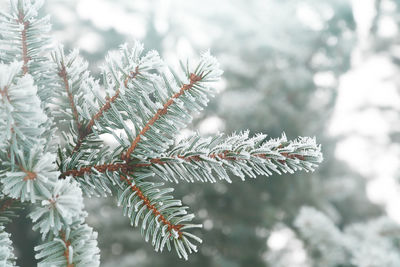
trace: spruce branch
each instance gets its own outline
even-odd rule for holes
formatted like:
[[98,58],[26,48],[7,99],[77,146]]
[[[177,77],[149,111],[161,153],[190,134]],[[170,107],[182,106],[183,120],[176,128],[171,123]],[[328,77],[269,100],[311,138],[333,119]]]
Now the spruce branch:
[[75,182],[70,182],[68,178],[65,180],[58,180],[54,186],[53,190],[50,195],[49,195],[41,201],[41,205],[36,207],[29,215],[33,222],[34,223],[33,230],[39,229],[43,236],[43,239],[51,230],[55,236],[66,225],[70,225],[82,216],[83,204],[82,192],[77,183]]
[[5,13],[4,11],[0,11],[0,41],[0,52],[2,55],[2,62],[8,64],[17,61],[21,62],[22,76],[29,73],[33,78],[38,89],[38,96],[47,104],[48,100],[52,95],[54,80],[52,73],[49,69],[49,60],[44,56],[50,49],[50,45],[51,41],[48,34],[50,30],[49,16],[37,19],[38,11],[43,4],[43,1],[22,0],[18,1],[12,0],[11,3],[10,13]]
[[281,138],[267,140],[267,136],[260,134],[250,139],[247,132],[226,137],[222,134],[214,138],[202,138],[196,135],[172,147],[161,158],[149,158],[144,161],[125,163],[106,164],[82,167],[78,170],[70,170],[62,173],[60,177],[64,178],[70,175],[74,177],[82,176],[86,173],[92,173],[94,168],[97,172],[104,173],[108,171],[133,171],[142,168],[150,168],[161,177],[168,178],[168,180],[178,182],[178,178],[188,181],[194,182],[193,178],[199,181],[205,181],[216,182],[215,177],[231,182],[226,170],[230,170],[234,174],[244,179],[245,173],[254,178],[255,174],[268,176],[275,172],[279,174],[288,172],[293,173],[298,170],[312,171],[322,160],[321,147],[317,145],[315,139],[302,137],[289,142],[284,134]]
[[58,236],[54,236],[41,245],[35,247],[36,255],[36,259],[40,260],[37,267],[63,266],[70,267],[99,266],[100,262],[99,250],[97,247],[97,233],[93,231],[93,229],[83,223],[78,221],[65,230],[60,232]]
[[124,214],[130,218],[132,225],[138,226],[141,219],[141,232],[146,241],[150,240],[156,251],[163,251],[165,245],[170,251],[172,242],[179,257],[188,258],[188,253],[197,252],[197,246],[192,243],[190,239],[202,243],[201,239],[194,235],[185,231],[187,229],[203,227],[201,225],[191,224],[194,214],[187,214],[187,207],[183,206],[180,200],[175,200],[168,193],[172,192],[173,188],[162,188],[163,184],[159,183],[148,182],[147,178],[152,176],[152,173],[131,173],[130,175],[120,174],[120,180],[126,185],[120,184],[123,190],[119,191],[118,204],[124,206]]
[[[76,183],[67,180],[61,181],[57,179],[59,175],[57,169],[53,132],[51,115],[43,100],[50,100],[55,83],[53,79],[53,65],[40,54],[45,52],[48,39],[46,35],[50,27],[47,18],[37,19],[37,10],[41,5],[40,1],[18,0],[11,0],[11,14],[0,13],[0,33],[2,37],[0,47],[11,48],[6,50],[2,59],[6,64],[0,63],[0,88],[1,92],[0,111],[1,148],[0,153],[0,166],[1,200],[7,200],[1,208],[0,223],[7,223],[14,217],[13,208],[9,204],[11,200],[22,202],[28,200],[36,207],[30,215],[36,223],[34,229],[39,228],[44,236],[51,230],[53,236],[58,234],[58,230],[68,230],[73,223],[84,220],[82,193]],[[76,240],[83,251],[87,244],[78,236]],[[0,254],[7,250],[8,243],[4,241],[0,247]],[[92,249],[93,254],[88,254],[92,259],[97,252]],[[21,62],[12,61],[16,59]]]
[[[201,243],[201,239],[189,231],[193,228],[201,228],[201,224],[193,224],[194,215],[186,213],[188,208],[170,194],[174,189],[154,181],[154,176],[169,181],[205,181],[214,182],[218,179],[230,182],[230,173],[241,178],[302,170],[311,171],[322,161],[321,148],[313,138],[301,137],[290,142],[284,137],[269,140],[262,133],[250,138],[248,132],[204,138],[197,135],[175,144],[176,136],[192,121],[193,115],[207,106],[209,100],[216,92],[212,85],[223,74],[216,59],[207,52],[202,54],[197,64],[182,63],[180,72],[167,68],[155,50],[144,53],[143,45],[137,42],[130,48],[125,44],[116,52],[109,53],[102,69],[102,83],[94,79],[88,71],[88,64],[79,55],[77,49],[65,55],[63,47],[48,47],[49,39],[47,35],[50,28],[48,17],[38,19],[37,12],[42,3],[34,0],[11,0],[11,14],[0,12],[0,53],[5,55],[0,66],[0,172],[1,194],[0,211],[9,209],[8,199],[20,202],[30,201],[35,206],[29,216],[46,240],[35,248],[41,266],[99,266],[99,256],[95,232],[84,223],[86,214],[83,210],[83,194],[116,195],[125,215],[131,220],[132,225],[139,226],[144,239],[151,242],[156,251],[175,249],[179,257],[187,258],[190,253],[197,251],[196,243]],[[112,135],[118,145],[109,148],[102,137],[106,134]],[[0,214],[0,222],[8,222],[13,215],[11,211]],[[0,253],[9,251],[9,243],[0,246]],[[63,143],[53,136],[56,131],[64,138]],[[107,95],[105,99],[100,94],[104,88]],[[51,59],[46,58],[51,50]]]
[[26,152],[20,152],[15,154],[15,161],[19,163],[15,166],[7,162],[2,163],[5,166],[10,165],[8,170],[0,173],[0,178],[3,185],[3,193],[8,196],[13,198],[18,199],[22,202],[28,200],[33,203],[42,196],[47,196],[51,187],[57,182],[57,178],[59,175],[55,168],[54,164],[51,163],[55,161],[55,155],[49,154],[51,153],[41,154],[40,147],[36,146],[31,148],[31,152],[28,156]]
[[189,80],[190,78],[190,80],[189,84],[184,84],[179,91],[172,96],[168,100],[163,106],[162,108],[157,110],[157,111],[154,115],[146,124],[139,133],[126,151],[121,154],[121,159],[128,161],[130,160],[131,155],[137,146],[141,139],[141,136],[145,136],[147,132],[148,131],[149,131],[151,126],[153,126],[156,121],[160,119],[160,117],[166,114],[168,110],[169,107],[173,104],[174,104],[175,100],[182,96],[185,92],[187,90],[191,89],[197,82],[201,81],[203,77],[201,76],[202,74],[199,76],[191,72]]
[[[57,74],[59,78],[58,85],[59,85],[56,91],[56,97],[53,97],[53,102],[60,110],[55,112],[58,120],[66,121],[68,126],[70,123],[74,125],[70,131],[73,131],[81,136],[83,129],[82,121],[84,116],[78,112],[78,108],[83,109],[90,109],[92,105],[96,105],[92,102],[94,98],[93,94],[91,90],[95,88],[88,87],[93,84],[89,83],[90,75],[87,69],[88,65],[79,55],[78,50],[74,50],[67,55],[64,54],[64,50],[62,46],[59,46],[58,49],[51,54],[53,61],[57,67]],[[86,102],[89,98],[91,101]]]
[[[26,75],[20,78],[19,73],[23,64],[18,62],[14,62],[9,65],[0,64],[0,77],[1,99],[0,114],[1,118],[0,125],[0,133],[1,141],[4,145],[14,139],[13,144],[15,145],[20,144],[32,146],[37,138],[43,134],[44,130],[40,125],[46,122],[47,118],[42,110],[40,106],[41,104],[40,100],[37,96],[37,88],[34,84],[31,75]],[[30,109],[32,112],[25,112]],[[11,146],[13,151],[15,146]],[[12,138],[14,134],[16,138]]]
[[190,182],[198,181],[205,182],[215,182],[217,178],[231,182],[227,171],[243,180],[247,176],[254,178],[258,175],[270,176],[274,172],[279,174],[288,172],[292,173],[299,170],[312,171],[322,160],[321,147],[317,145],[315,139],[310,138],[300,137],[296,140],[289,142],[284,134],[281,138],[267,140],[267,136],[262,134],[249,138],[249,131],[240,134],[236,134],[226,137],[222,134],[213,138],[202,138],[197,135],[182,141],[175,146],[171,147],[161,158],[152,158],[148,159],[144,162],[133,165],[137,168],[140,167],[148,167],[155,173],[166,180],[178,182],[178,180],[184,180]]
[[[98,121],[103,115],[106,112],[111,108],[111,104],[115,102],[118,97],[120,93],[120,89],[117,89],[112,97],[107,97],[105,102],[103,106],[101,106],[97,113],[92,117],[87,125],[85,130],[80,132],[79,138],[75,146],[72,151],[72,153],[76,152],[80,147],[87,136],[93,132],[93,126],[95,125],[95,121]],[[127,87],[127,82],[128,84],[129,80],[134,79],[139,73],[139,66],[136,66],[135,71],[131,71],[129,75],[126,78],[124,82],[125,87]]]

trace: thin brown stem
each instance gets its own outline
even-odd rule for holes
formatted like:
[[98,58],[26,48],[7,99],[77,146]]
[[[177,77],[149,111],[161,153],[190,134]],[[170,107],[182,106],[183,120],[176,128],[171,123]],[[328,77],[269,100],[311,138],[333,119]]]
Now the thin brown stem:
[[65,233],[61,232],[60,237],[61,235],[61,238],[65,245],[64,256],[66,260],[67,266],[65,267],[74,267],[75,265],[69,261],[69,247],[71,246],[71,242],[68,240],[66,240],[66,238]]
[[97,170],[99,172],[104,173],[107,171],[116,171],[120,170],[124,172],[133,169],[133,166],[126,163],[112,163],[110,164],[105,164],[99,165],[87,166],[83,167],[78,170],[69,170],[64,172],[60,175],[60,179],[64,179],[66,177],[71,175],[74,177],[82,176],[86,173],[91,173],[93,170],[93,168]]

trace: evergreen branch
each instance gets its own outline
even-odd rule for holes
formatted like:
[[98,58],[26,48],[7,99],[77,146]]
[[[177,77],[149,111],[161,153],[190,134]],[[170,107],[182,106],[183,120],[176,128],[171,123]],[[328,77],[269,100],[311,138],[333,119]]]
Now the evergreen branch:
[[[68,176],[77,177],[82,176],[86,173],[90,174],[95,168],[99,173],[104,173],[107,171],[120,171],[124,172],[129,171],[133,171],[138,168],[149,167],[155,164],[161,165],[175,163],[182,163],[183,160],[189,163],[193,161],[197,162],[205,160],[198,155],[192,156],[175,155],[175,156],[159,158],[151,158],[146,160],[150,163],[109,163],[98,165],[88,166],[84,166],[79,169],[68,170],[60,174],[59,178],[62,179],[66,178]],[[239,153],[233,151],[225,150],[221,153],[212,153],[205,156],[211,159],[228,160],[232,161],[237,160],[242,160]],[[283,158],[305,160],[305,156],[286,152],[281,152],[280,154]],[[275,157],[265,154],[254,154],[251,156],[261,158],[267,160],[271,160]],[[285,159],[280,159],[279,162],[283,164],[285,161]]]
[[58,180],[55,184],[51,191],[47,196],[42,198],[41,205],[38,205],[29,215],[33,222],[34,223],[33,230],[39,229],[43,236],[43,238],[51,231],[56,234],[64,227],[70,225],[75,221],[79,220],[83,213],[83,201],[82,192],[77,183],[78,182],[67,180]]
[[23,75],[28,73],[33,77],[35,85],[38,87],[38,95],[41,100],[48,100],[52,94],[54,87],[53,67],[45,55],[49,50],[51,41],[48,35],[51,27],[49,21],[49,16],[41,18],[37,18],[38,10],[44,1],[19,0],[12,0],[10,14],[0,12],[0,24],[1,22],[0,33],[2,39],[0,39],[0,52],[2,55],[2,62],[9,64],[16,60],[22,62],[21,70]]
[[126,182],[132,190],[138,197],[144,203],[148,210],[152,212],[152,214],[158,218],[157,220],[162,222],[163,224],[168,226],[168,233],[169,231],[171,236],[172,234],[172,230],[175,230],[178,234],[179,238],[183,237],[182,236],[182,232],[179,230],[184,226],[180,224],[176,225],[173,224],[165,218],[153,203],[152,205],[149,199],[149,198],[145,196],[140,188],[132,183],[126,176],[122,175],[120,175],[121,180]]
[[168,151],[161,158],[149,158],[144,161],[134,161],[127,163],[115,163],[81,167],[79,170],[70,170],[61,174],[59,178],[64,178],[70,175],[76,177],[91,173],[95,170],[100,173],[120,171],[124,172],[137,170],[141,168],[150,168],[161,177],[168,177],[168,180],[178,182],[178,178],[193,182],[194,180],[216,182],[215,177],[231,182],[227,170],[244,179],[245,175],[255,178],[255,174],[268,176],[275,172],[279,174],[286,172],[292,173],[297,170],[313,171],[317,164],[322,161],[322,154],[314,139],[301,137],[293,141],[288,141],[284,135],[280,138],[267,140],[265,135],[257,135],[250,139],[247,132],[240,134],[235,134],[226,138],[222,135],[212,139],[207,139],[196,136],[183,141]]
[[[113,97],[109,98],[106,99],[106,102],[99,110],[91,119],[87,125],[85,131],[81,131],[79,138],[75,146],[72,151],[72,155],[74,153],[81,147],[82,143],[87,136],[93,132],[93,126],[95,125],[95,121],[100,119],[103,116],[104,112],[108,111],[111,107],[111,103],[114,103],[118,97],[120,93],[120,89],[117,89]],[[139,66],[136,66],[135,71],[131,71],[129,75],[126,78],[124,82],[125,87],[127,88],[127,83],[128,85],[129,80],[136,78],[136,77],[139,73]]]
[[161,188],[162,183],[154,183],[150,182],[145,179],[154,175],[151,173],[131,173],[129,179],[126,174],[120,173],[120,180],[118,194],[118,205],[122,205],[124,210],[124,215],[130,218],[132,225],[138,226],[141,219],[141,232],[146,241],[152,240],[152,244],[156,251],[163,251],[165,245],[170,251],[172,242],[179,257],[188,258],[188,253],[196,252],[197,248],[189,239],[202,243],[201,239],[194,235],[185,231],[187,229],[203,227],[200,225],[191,224],[191,220],[194,218],[194,214],[187,214],[186,209],[179,200],[174,200],[172,196],[168,194],[174,190],[171,188]]
[[216,182],[215,177],[231,182],[227,172],[228,171],[244,180],[246,175],[255,178],[256,174],[268,176],[275,172],[279,174],[286,172],[292,173],[298,170],[313,171],[317,164],[322,161],[322,155],[320,151],[320,146],[316,144],[314,139],[301,137],[293,141],[287,141],[285,134],[281,138],[266,140],[266,135],[257,135],[249,139],[248,132],[240,134],[234,134],[226,138],[222,135],[212,138],[202,138],[195,136],[181,142],[169,150],[160,158],[147,159],[147,161],[136,163],[133,168],[149,167],[155,173],[167,180],[178,182],[179,179],[194,182],[194,180]]
[[[38,229],[47,240],[44,244],[35,248],[41,267],[64,265],[68,267],[99,266],[99,260],[96,235],[84,222],[83,201],[82,192],[118,193],[118,204],[136,227],[141,222],[141,232],[147,242],[150,238],[156,251],[174,247],[179,257],[185,258],[198,248],[190,241],[202,242],[199,238],[185,230],[202,226],[191,224],[194,214],[187,214],[187,207],[170,195],[172,188],[164,188],[162,183],[154,183],[149,179],[156,175],[170,181],[181,179],[215,182],[215,177],[230,182],[228,172],[241,177],[263,175],[301,170],[312,171],[322,160],[320,148],[312,138],[301,138],[288,142],[285,136],[267,141],[265,134],[249,138],[248,133],[234,134],[229,137],[201,138],[197,136],[174,145],[174,141],[180,130],[192,121],[192,114],[201,111],[216,91],[207,84],[218,80],[222,73],[215,58],[206,51],[194,68],[181,63],[181,73],[166,69],[157,52],[151,51],[142,57],[143,46],[137,42],[131,51],[126,46],[122,46],[119,53],[110,53],[103,69],[103,83],[108,97],[104,101],[100,94],[100,84],[90,76],[87,63],[80,58],[76,50],[65,57],[62,47],[51,54],[54,62],[50,63],[46,58],[48,40],[47,33],[50,28],[48,17],[37,19],[37,12],[43,2],[32,0],[11,0],[11,11],[9,15],[0,11],[0,51],[4,64],[0,64],[0,180],[1,184],[0,223],[8,221],[12,215],[12,208],[7,198],[17,199],[21,202],[28,200],[36,204],[30,216],[34,224],[34,229]],[[52,119],[60,130],[67,121],[69,132],[62,132],[66,142],[60,144],[56,161],[55,146],[47,144],[55,130]],[[120,145],[111,151],[99,137],[104,134],[112,134]],[[0,261],[4,252],[10,251],[8,241],[3,242],[2,229],[0,228]],[[79,177],[74,182],[68,176]],[[55,162],[62,173],[58,173]],[[12,63],[16,59],[21,63]]]
[[[5,144],[15,135],[14,145],[21,145],[31,146],[39,141],[42,142],[40,138],[43,134],[45,130],[42,124],[46,122],[47,118],[40,106],[40,100],[37,96],[37,88],[33,83],[32,75],[25,75],[20,78],[19,75],[23,63],[14,62],[8,65],[0,64],[0,87],[1,91],[0,112],[0,134],[1,142]],[[14,151],[15,146],[11,146],[11,149]],[[31,112],[25,112],[28,108]]]
[[58,120],[65,121],[69,123],[73,123],[76,127],[69,127],[73,137],[77,138],[85,132],[82,122],[95,109],[97,109],[97,103],[94,103],[95,95],[99,90],[98,86],[90,76],[88,69],[88,64],[79,55],[78,50],[74,50],[67,55],[65,55],[63,47],[59,46],[56,50],[51,53],[53,61],[56,65],[57,73],[59,78],[58,83],[58,87],[51,102],[58,107],[54,110],[54,114]]
[[[222,72],[219,68],[217,61],[207,52],[202,55],[198,64],[193,68],[188,65],[186,66],[181,65],[183,72],[178,74],[171,70],[159,69],[160,76],[144,74],[142,79],[133,82],[129,84],[124,96],[126,100],[119,103],[119,109],[128,113],[129,119],[134,126],[136,135],[132,135],[129,127],[125,127],[128,140],[119,140],[121,146],[124,148],[120,157],[127,162],[133,158],[158,157],[171,145],[177,133],[192,120],[191,113],[198,112],[204,108],[207,104],[209,97],[213,96],[215,89],[208,86],[209,83],[218,80]],[[108,63],[113,71],[114,75],[108,75],[116,77],[114,83],[121,83],[121,78],[124,72]],[[151,56],[146,56],[140,59],[141,62],[150,61],[149,65],[154,61]],[[124,64],[121,68],[125,70]]]
[[44,196],[48,196],[50,188],[57,180],[58,174],[53,163],[56,156],[49,153],[42,154],[39,147],[37,146],[31,148],[30,154],[20,153],[15,154],[15,160],[19,164],[5,171],[0,173],[0,179],[3,186],[2,190],[5,195],[13,198],[18,199],[22,202],[29,200],[33,203],[39,198],[39,199]]
[[168,110],[168,109],[175,101],[175,99],[177,99],[181,96],[188,90],[192,88],[196,83],[202,80],[202,74],[199,76],[191,72],[190,77],[190,83],[188,84],[184,84],[179,91],[170,98],[163,106],[163,108],[159,109],[155,114],[146,124],[136,137],[129,148],[125,152],[121,154],[121,159],[126,160],[124,161],[129,161],[131,155],[137,146],[140,141],[142,137],[140,136],[145,136],[146,133],[155,122],[162,116],[166,114]]
[[79,221],[77,221],[68,228],[59,232],[58,235],[51,238],[42,244],[35,247],[36,254],[35,258],[39,260],[38,267],[59,266],[77,267],[92,266],[99,266],[100,262],[99,250],[97,246],[97,233],[93,231],[93,229]]
[[[53,130],[49,128],[53,122],[47,117],[42,108],[46,106],[48,102],[42,104],[40,100],[48,100],[52,94],[54,83],[52,65],[45,57],[48,41],[46,34],[49,29],[48,17],[37,19],[37,10],[42,5],[42,1],[20,0],[11,0],[11,14],[7,14],[0,11],[0,36],[5,39],[0,40],[0,52],[2,56],[0,67],[0,118],[1,165],[0,176],[2,199],[11,198],[17,199],[21,202],[28,200],[37,205],[36,199],[41,202],[30,215],[35,223],[34,229],[39,228],[43,235],[61,229],[69,230],[74,221],[82,221],[83,217],[82,209],[83,205],[82,193],[76,183],[72,183],[68,180],[58,181],[58,174],[55,164],[56,158],[51,143]],[[98,266],[97,247],[85,242],[85,234],[79,231],[75,238],[76,246],[79,250],[74,259],[78,263],[87,257],[80,253],[88,254],[89,259],[83,262],[83,266]],[[11,216],[9,203],[5,203],[1,208],[0,223],[7,222]],[[7,264],[8,260],[4,256],[7,244],[1,232],[0,257],[1,263]],[[53,256],[45,255],[41,261],[46,262]],[[91,249],[94,253],[86,253],[92,246],[97,249]],[[59,265],[59,262],[53,262],[50,266]],[[19,59],[20,63],[12,62]],[[84,82],[88,81],[85,76]]]
[[120,171],[125,172],[134,170],[134,166],[130,164],[126,163],[111,163],[109,164],[107,163],[105,164],[81,167],[78,171],[78,169],[74,169],[68,170],[60,174],[59,179],[64,179],[69,176],[77,177],[82,176],[86,173],[89,174],[93,172],[93,169],[101,173],[105,173],[107,171]]

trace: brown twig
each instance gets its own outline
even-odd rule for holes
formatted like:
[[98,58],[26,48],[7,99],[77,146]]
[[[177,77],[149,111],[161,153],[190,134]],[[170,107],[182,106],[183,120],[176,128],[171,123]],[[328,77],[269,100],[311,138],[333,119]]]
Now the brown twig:
[[92,168],[96,169],[97,171],[103,173],[107,171],[116,171],[120,170],[124,172],[133,169],[133,166],[129,165],[126,163],[113,163],[109,164],[105,164],[99,165],[87,166],[83,167],[78,170],[69,170],[62,173],[59,178],[63,179],[68,176],[71,175],[74,177],[81,176],[85,174],[86,173],[90,173],[92,172]]
[[71,246],[71,242],[68,240],[66,240],[66,238],[65,233],[61,232],[60,234],[61,238],[64,243],[66,247],[65,251],[64,252],[64,256],[66,260],[67,264],[67,266],[65,267],[72,267],[76,266],[74,264],[69,262],[69,247]]

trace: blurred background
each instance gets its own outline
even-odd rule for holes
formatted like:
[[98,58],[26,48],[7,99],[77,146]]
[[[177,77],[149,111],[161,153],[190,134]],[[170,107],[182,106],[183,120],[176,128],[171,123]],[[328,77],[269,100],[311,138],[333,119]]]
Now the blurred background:
[[[107,52],[126,42],[141,41],[147,50],[156,49],[172,67],[181,59],[194,57],[208,48],[218,58],[225,72],[218,86],[220,93],[182,136],[193,130],[205,135],[250,129],[251,133],[264,132],[271,137],[279,137],[283,131],[291,139],[301,136],[316,136],[323,149],[324,161],[316,172],[248,179],[245,183],[236,178],[232,184],[179,184],[175,192],[197,217],[197,222],[205,224],[201,236],[204,242],[197,253],[186,262],[178,259],[174,253],[155,253],[150,244],[145,243],[137,229],[132,228],[113,199],[87,198],[88,222],[98,232],[103,266],[190,266],[194,267],[323,266],[400,266],[400,168],[398,159],[400,152],[400,0],[209,0],[195,1],[173,0],[48,0],[43,11],[51,15],[55,40],[65,44],[67,50],[77,47],[90,63],[92,74],[98,77],[99,69]],[[19,220],[9,226],[16,244],[20,266],[33,266],[34,256],[32,248],[39,238],[35,232],[24,232],[29,221],[22,215]]]

